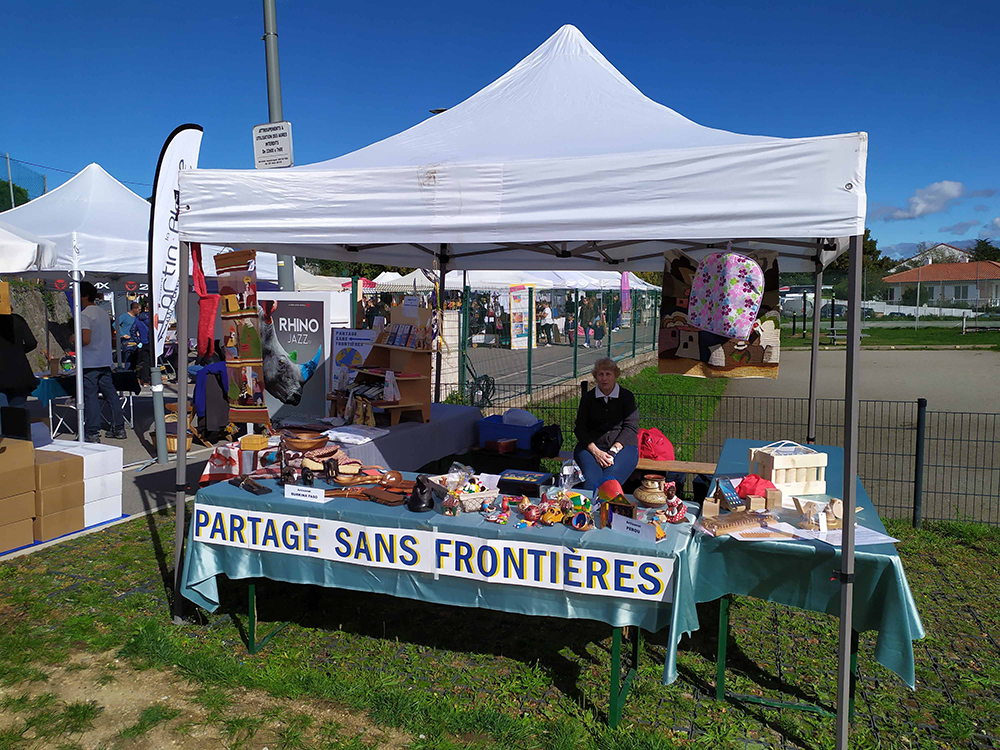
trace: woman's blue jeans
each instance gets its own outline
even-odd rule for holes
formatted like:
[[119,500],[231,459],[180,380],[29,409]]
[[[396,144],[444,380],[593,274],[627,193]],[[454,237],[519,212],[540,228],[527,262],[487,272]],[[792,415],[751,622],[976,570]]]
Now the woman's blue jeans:
[[638,459],[638,449],[633,446],[624,447],[615,457],[614,464],[606,469],[601,467],[595,458],[585,447],[579,446],[574,453],[574,458],[585,475],[584,490],[596,490],[605,480],[616,479],[622,486],[636,468]]

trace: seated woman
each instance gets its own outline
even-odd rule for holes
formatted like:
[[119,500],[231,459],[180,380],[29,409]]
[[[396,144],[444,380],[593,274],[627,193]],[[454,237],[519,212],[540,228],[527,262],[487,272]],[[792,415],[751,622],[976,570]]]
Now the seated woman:
[[639,417],[635,398],[632,392],[617,385],[621,370],[611,358],[601,358],[595,364],[592,373],[598,388],[589,391],[580,400],[574,432],[578,440],[574,453],[575,460],[582,470],[585,478],[584,489],[594,490],[608,479],[615,479],[624,484],[636,467],[638,459],[638,439]]

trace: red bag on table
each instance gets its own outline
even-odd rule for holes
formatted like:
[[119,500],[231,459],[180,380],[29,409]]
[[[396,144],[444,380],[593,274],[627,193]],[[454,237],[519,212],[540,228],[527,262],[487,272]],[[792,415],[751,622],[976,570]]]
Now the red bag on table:
[[766,489],[775,489],[775,485],[771,482],[757,475],[753,474],[744,478],[736,489],[736,493],[740,498],[745,499],[752,495],[757,496],[766,496]]
[[667,437],[657,428],[639,429],[638,434],[639,458],[661,461],[675,460],[675,453],[673,445]]

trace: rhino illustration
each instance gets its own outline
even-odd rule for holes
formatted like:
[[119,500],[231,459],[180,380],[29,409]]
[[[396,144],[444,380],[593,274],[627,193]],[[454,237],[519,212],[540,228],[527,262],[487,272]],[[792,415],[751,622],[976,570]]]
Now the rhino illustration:
[[312,376],[316,370],[322,354],[322,345],[318,348],[316,353],[310,361],[302,364],[295,362],[283,348],[275,334],[272,317],[278,303],[274,301],[262,301],[258,309],[260,318],[260,333],[263,356],[264,383],[267,392],[283,403],[294,406],[298,405],[301,399],[303,386]]

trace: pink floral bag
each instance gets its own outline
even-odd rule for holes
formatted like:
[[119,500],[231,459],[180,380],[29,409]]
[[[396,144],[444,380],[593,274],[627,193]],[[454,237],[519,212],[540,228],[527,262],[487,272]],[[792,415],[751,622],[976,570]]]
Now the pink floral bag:
[[745,339],[749,337],[760,307],[764,284],[763,272],[759,264],[752,259],[734,252],[720,252],[707,255],[699,264],[693,278],[689,304],[688,321],[690,325],[706,331],[731,338]]

